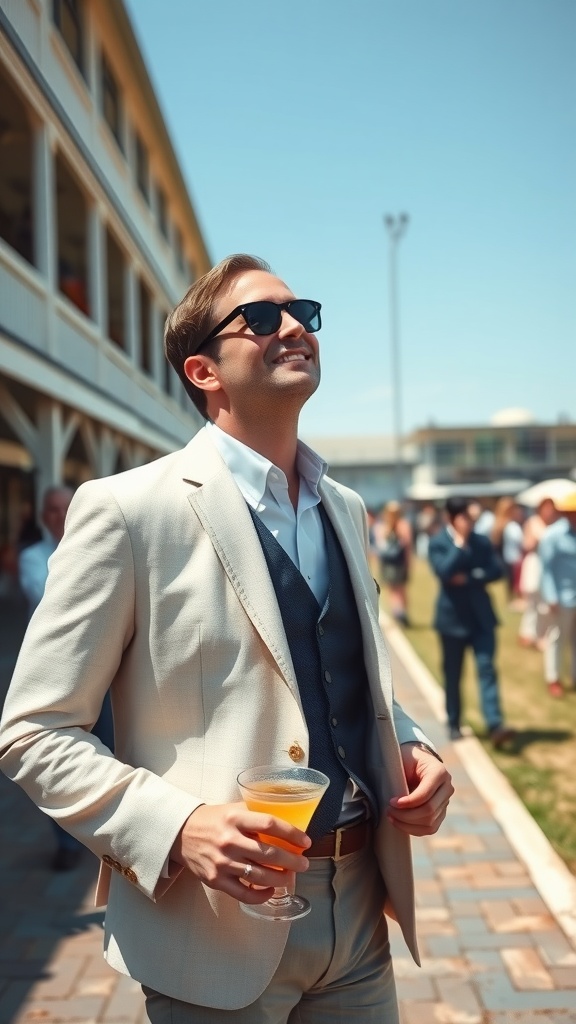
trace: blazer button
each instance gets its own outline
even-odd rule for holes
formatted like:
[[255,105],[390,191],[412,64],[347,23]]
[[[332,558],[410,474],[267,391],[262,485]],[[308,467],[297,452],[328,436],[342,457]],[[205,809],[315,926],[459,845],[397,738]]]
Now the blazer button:
[[305,756],[304,751],[300,745],[296,740],[290,747],[288,751],[290,758],[295,762],[299,762],[303,760]]
[[129,881],[134,884],[138,884],[138,879],[136,874],[130,867],[126,867],[122,869],[123,876]]

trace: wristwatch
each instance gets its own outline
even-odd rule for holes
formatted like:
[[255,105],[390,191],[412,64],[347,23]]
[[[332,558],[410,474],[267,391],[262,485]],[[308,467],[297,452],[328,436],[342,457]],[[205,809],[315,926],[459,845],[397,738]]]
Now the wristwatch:
[[431,747],[427,744],[421,741],[407,741],[400,745],[405,745],[409,744],[414,747],[414,746],[426,751],[431,754],[442,763],[444,763],[440,755]]

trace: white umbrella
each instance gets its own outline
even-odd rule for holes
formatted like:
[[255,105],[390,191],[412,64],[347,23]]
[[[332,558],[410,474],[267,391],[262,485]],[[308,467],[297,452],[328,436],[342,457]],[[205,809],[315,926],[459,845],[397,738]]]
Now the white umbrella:
[[550,498],[554,501],[565,497],[576,490],[576,485],[574,481],[569,479],[556,478],[544,481],[534,485],[517,495],[515,500],[519,503],[532,508],[537,507],[545,498]]

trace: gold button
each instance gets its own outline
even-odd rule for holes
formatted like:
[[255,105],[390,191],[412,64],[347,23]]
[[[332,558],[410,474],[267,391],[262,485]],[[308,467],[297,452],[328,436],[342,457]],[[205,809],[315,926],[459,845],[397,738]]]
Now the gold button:
[[288,751],[290,757],[293,761],[298,762],[304,759],[304,751],[296,740],[290,747]]
[[126,867],[121,870],[125,878],[133,884],[137,884],[138,880],[136,873],[129,867]]

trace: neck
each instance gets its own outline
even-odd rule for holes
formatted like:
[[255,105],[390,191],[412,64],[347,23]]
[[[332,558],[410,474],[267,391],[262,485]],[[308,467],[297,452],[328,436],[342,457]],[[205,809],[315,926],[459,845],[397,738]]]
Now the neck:
[[299,478],[296,466],[298,418],[297,414],[286,423],[286,418],[273,424],[260,422],[241,422],[222,409],[214,419],[214,423],[225,432],[257,452],[284,472],[288,482],[289,495],[293,505],[297,507],[299,488]]

